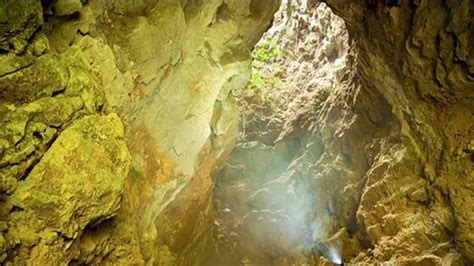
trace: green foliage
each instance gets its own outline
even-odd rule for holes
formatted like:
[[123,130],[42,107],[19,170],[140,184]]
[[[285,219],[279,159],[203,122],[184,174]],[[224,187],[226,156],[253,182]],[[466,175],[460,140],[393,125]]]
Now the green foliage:
[[274,40],[270,39],[259,44],[253,52],[252,57],[254,61],[267,62],[271,60],[271,59],[275,59],[282,56],[282,51],[278,48],[276,43]]
[[257,90],[264,87],[266,82],[265,81],[262,75],[258,72],[253,72],[251,75],[251,76],[249,84],[247,88]]
[[281,89],[283,86],[283,82],[277,77],[269,76],[263,72],[263,67],[269,64],[274,64],[278,65],[277,60],[283,57],[283,53],[278,47],[276,41],[269,39],[258,44],[252,53],[252,73],[249,84],[247,87],[249,89],[256,90],[260,90],[266,88],[272,88]]

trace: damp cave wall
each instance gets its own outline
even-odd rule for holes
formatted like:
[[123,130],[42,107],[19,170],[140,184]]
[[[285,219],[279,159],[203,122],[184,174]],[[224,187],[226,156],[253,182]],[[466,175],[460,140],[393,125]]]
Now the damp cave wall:
[[[474,4],[469,1],[338,1],[326,1],[336,14],[344,19],[354,51],[356,70],[347,94],[339,96],[341,103],[329,109],[327,121],[334,125],[334,121],[351,124],[340,130],[338,136],[329,131],[327,135],[328,143],[338,143],[338,154],[344,154],[348,157],[350,166],[359,165],[356,171],[347,173],[336,202],[342,215],[346,199],[354,199],[353,211],[338,223],[356,237],[349,239],[341,233],[342,242],[348,247],[345,257],[357,257],[355,261],[370,263],[391,260],[403,263],[456,263],[461,264],[473,262],[473,210],[470,206],[474,195],[472,184],[474,176],[473,149],[474,128],[473,37],[473,20]],[[353,252],[355,238],[363,247],[364,253]],[[336,115],[342,109],[348,115],[346,119],[330,114],[332,108]],[[351,187],[356,187],[356,194],[351,194]]]
[[[212,207],[211,194],[215,172],[225,161],[233,147],[237,132],[238,114],[229,91],[245,86],[250,72],[249,50],[269,25],[279,1],[111,1],[7,1],[0,3],[0,139],[1,219],[0,260],[4,263],[52,262],[95,263],[182,263],[205,259],[199,252],[212,245],[208,233]],[[323,105],[317,134],[326,148],[314,168],[326,175],[314,185],[315,191],[324,192],[314,214],[323,213],[332,205],[327,236],[340,243],[343,257],[364,263],[386,261],[442,263],[450,260],[467,263],[474,261],[473,208],[469,207],[474,198],[473,177],[474,129],[473,48],[473,4],[469,1],[327,1],[328,6],[346,22],[356,68],[343,79],[343,84]]]
[[212,173],[225,161],[237,133],[238,113],[230,92],[244,86],[250,76],[250,50],[271,22],[279,1],[168,1],[146,0],[134,1],[110,0],[88,1],[71,0],[43,1],[32,0],[12,1],[0,2],[0,177],[1,211],[0,263],[9,265],[70,263],[75,264],[184,264],[206,258],[195,244],[198,239],[202,239],[210,224],[212,205],[210,197],[214,181]]

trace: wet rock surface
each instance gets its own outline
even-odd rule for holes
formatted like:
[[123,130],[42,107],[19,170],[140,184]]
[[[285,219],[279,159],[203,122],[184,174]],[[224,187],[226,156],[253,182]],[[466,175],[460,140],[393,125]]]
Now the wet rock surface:
[[254,1],[94,1],[59,0],[55,1],[3,1],[0,5],[0,156],[1,229],[0,258],[1,264],[118,264],[123,265],[199,263],[206,256],[193,244],[210,226],[213,173],[222,165],[233,145],[237,131],[238,115],[230,90],[244,86],[250,72],[250,49],[269,25],[279,2],[270,0],[264,6]]
[[472,263],[472,241],[468,239],[472,230],[472,209],[466,205],[472,195],[473,164],[469,151],[473,136],[473,84],[468,63],[472,58],[472,49],[465,50],[473,33],[470,20],[460,19],[472,13],[472,4],[467,1],[446,4],[441,1],[392,4],[381,1],[326,1],[340,18],[328,19],[331,12],[315,3],[303,1],[287,1],[276,15],[275,23],[264,38],[274,40],[282,50],[298,51],[294,58],[274,59],[263,71],[284,80],[283,89],[269,87],[261,92],[244,91],[237,96],[243,110],[240,139],[228,163],[218,178],[216,193],[217,218],[215,235],[222,240],[217,252],[230,255],[234,264],[268,265],[321,264],[343,260],[350,263],[375,264],[389,261],[398,265],[462,265]]
[[[358,228],[370,249],[358,256],[355,260],[365,263],[380,261],[396,261],[407,264],[424,262],[430,264],[467,264],[473,262],[472,221],[472,209],[465,204],[472,200],[473,192],[471,184],[474,177],[474,170],[470,148],[473,137],[473,116],[472,43],[472,22],[473,4],[469,1],[420,1],[391,3],[378,1],[367,1],[345,5],[337,1],[328,1],[329,6],[346,21],[347,27],[358,53],[357,68],[361,87],[368,91],[377,91],[393,115],[381,117],[380,124],[389,125],[387,134],[374,145],[372,140],[358,139],[365,147],[365,154],[370,154],[368,148],[377,147],[368,158],[369,167],[363,178],[360,199],[355,216]],[[377,123],[372,117],[381,113],[372,111],[366,115],[369,121]],[[362,153],[356,150],[349,152],[349,157],[356,158]],[[368,93],[362,91],[357,97],[363,101]],[[355,103],[356,110],[370,104]],[[355,121],[353,127],[362,123]],[[352,137],[346,134],[347,139]]]
[[6,238],[15,250],[13,254],[13,264],[60,264],[70,260],[74,253],[70,248],[74,241],[87,226],[93,226],[116,215],[119,208],[124,180],[127,175],[130,164],[130,156],[123,138],[123,127],[118,115],[112,114],[107,116],[87,116],[72,123],[54,142],[25,180],[19,182],[12,196],[6,204],[13,207],[9,214],[8,231]]
[[[473,234],[474,122],[473,4],[469,0],[447,1],[326,1],[284,1],[278,13],[279,1],[189,0],[11,1],[0,1],[0,265],[57,264],[85,265],[325,265],[342,260],[363,265],[386,262],[403,265],[470,265],[474,261]],[[252,65],[250,51],[273,21],[273,26],[262,38],[270,48],[276,43],[282,54],[265,61],[269,64]],[[242,89],[249,84],[269,87],[258,92]],[[260,76],[251,75],[251,68],[258,69]]]

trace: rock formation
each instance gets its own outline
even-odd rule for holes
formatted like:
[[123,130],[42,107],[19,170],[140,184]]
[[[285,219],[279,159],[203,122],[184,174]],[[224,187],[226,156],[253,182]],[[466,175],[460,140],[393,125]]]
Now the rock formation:
[[161,264],[198,262],[202,254],[188,251],[209,227],[212,207],[211,194],[214,181],[213,173],[227,158],[237,133],[238,112],[229,91],[245,86],[250,72],[250,50],[270,24],[278,1],[128,1],[32,0],[18,1],[8,0],[0,3],[0,148],[0,189],[2,194],[1,221],[0,262],[8,264],[47,264],[51,263],[94,264]]
[[[260,265],[286,265],[312,265],[318,261],[312,253],[318,249],[317,245],[332,235],[332,213],[327,213],[326,208],[331,196],[336,194],[338,181],[336,174],[330,175],[329,170],[318,168],[318,161],[325,152],[324,142],[319,132],[324,126],[324,109],[343,88],[342,81],[350,76],[351,64],[347,31],[341,18],[335,16],[327,6],[307,3],[303,1],[283,1],[280,10],[276,13],[273,25],[264,36],[257,47],[264,46],[271,42],[277,43],[282,55],[261,64],[258,69],[266,79],[277,78],[282,84],[278,86],[268,86],[258,91],[249,88],[237,94],[238,104],[242,106],[241,133],[234,152],[218,177],[215,197],[219,224],[216,230],[216,238],[221,240],[217,251],[226,255],[217,265],[224,265],[231,259],[231,266],[248,261]],[[310,221],[314,214],[316,221]]]
[[[343,261],[365,265],[387,262],[403,265],[471,265],[474,261],[474,102],[473,2],[468,0],[343,1],[284,0],[281,6],[279,0],[40,0],[0,1],[0,265],[263,265],[326,264]],[[273,23],[262,39],[275,43],[283,53],[255,67],[264,76],[252,76],[251,50]],[[249,83],[263,81],[266,88],[258,92],[243,89]]]
[[351,100],[346,102],[347,118],[339,119],[328,117],[332,121],[351,123],[350,127],[341,127],[331,138],[341,143],[340,154],[346,156],[350,165],[361,165],[364,172],[356,170],[342,174],[348,181],[335,203],[342,207],[351,197],[345,188],[358,187],[355,212],[352,219],[338,220],[339,224],[349,229],[352,235],[358,235],[368,249],[357,256],[356,261],[367,262],[392,260],[402,263],[449,264],[474,262],[473,209],[469,204],[473,199],[474,166],[472,141],[474,136],[473,24],[472,18],[474,7],[472,1],[364,1],[348,4],[341,1],[328,1],[328,5],[346,21],[347,28],[357,52],[356,81],[352,86]]
[[262,265],[324,264],[343,261],[365,265],[389,261],[398,265],[466,265],[473,262],[473,208],[469,207],[473,194],[472,182],[474,177],[472,142],[474,135],[474,85],[473,81],[472,18],[474,7],[469,1],[416,1],[412,4],[407,1],[327,1],[328,6],[346,22],[349,41],[344,34],[345,27],[330,11],[310,1],[284,1],[272,27],[263,39],[272,39],[279,44],[285,58],[272,60],[264,70],[284,80],[284,91],[271,87],[261,93],[243,92],[239,97],[243,110],[241,138],[227,165],[218,178],[216,197],[219,217],[215,238],[221,237],[221,253],[234,255],[234,261]]

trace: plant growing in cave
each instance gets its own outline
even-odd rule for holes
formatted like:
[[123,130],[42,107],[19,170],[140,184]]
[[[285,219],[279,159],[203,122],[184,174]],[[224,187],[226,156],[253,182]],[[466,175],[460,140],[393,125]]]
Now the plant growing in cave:
[[274,59],[278,58],[282,56],[282,52],[278,47],[276,41],[272,39],[267,40],[263,41],[262,42],[258,44],[256,48],[253,52],[252,54],[252,58],[254,61],[267,62],[273,59]]
[[280,89],[283,87],[283,83],[279,77],[277,77],[270,73],[269,68],[278,66],[278,61],[276,60],[283,58],[283,53],[281,49],[279,49],[276,41],[272,39],[269,39],[259,42],[255,48],[252,53],[252,72],[249,83],[247,89],[259,91],[266,88],[273,88]]

